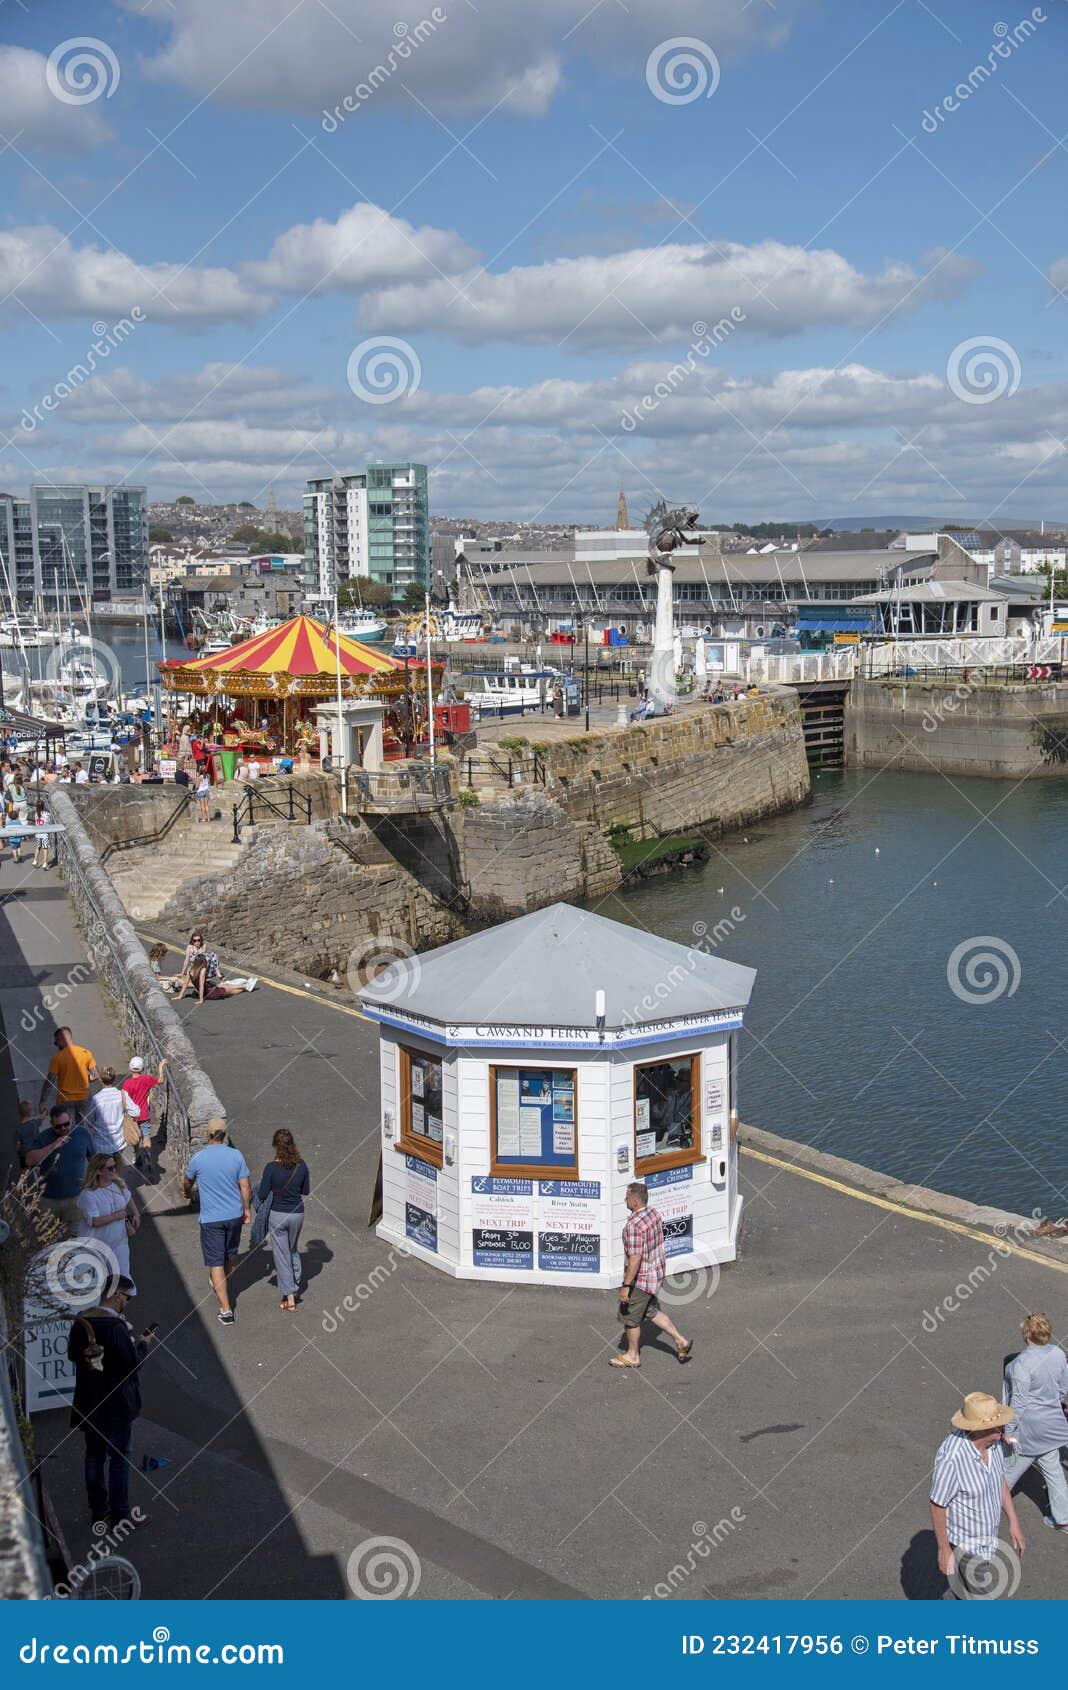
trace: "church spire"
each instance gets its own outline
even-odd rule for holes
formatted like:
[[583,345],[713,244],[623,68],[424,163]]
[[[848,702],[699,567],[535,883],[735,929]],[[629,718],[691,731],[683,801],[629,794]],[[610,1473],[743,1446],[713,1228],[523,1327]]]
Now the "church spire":
[[630,525],[625,492],[621,484],[617,509],[616,531],[629,531]]

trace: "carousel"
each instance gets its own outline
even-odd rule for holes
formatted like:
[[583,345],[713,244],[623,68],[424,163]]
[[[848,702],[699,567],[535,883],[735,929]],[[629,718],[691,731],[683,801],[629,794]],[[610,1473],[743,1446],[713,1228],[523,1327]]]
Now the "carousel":
[[427,732],[426,662],[398,658],[366,645],[310,617],[300,616],[222,651],[193,661],[169,660],[158,665],[170,707],[169,738],[176,741],[181,728],[209,743],[213,750],[278,763],[293,757],[319,758],[322,706],[359,700],[377,701],[382,715],[381,745],[386,759],[414,755]]

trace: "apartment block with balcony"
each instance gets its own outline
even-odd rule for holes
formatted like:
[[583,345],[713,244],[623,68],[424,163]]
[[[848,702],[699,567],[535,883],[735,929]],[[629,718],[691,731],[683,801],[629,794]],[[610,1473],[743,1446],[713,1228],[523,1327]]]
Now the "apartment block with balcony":
[[363,576],[390,587],[398,597],[409,583],[428,584],[430,571],[430,536],[426,465],[412,463],[368,465],[364,471],[310,479],[304,499],[304,572],[309,592],[327,597],[342,583]]
[[148,572],[147,505],[145,488],[123,486],[60,486],[34,484],[26,498],[0,492],[0,590],[8,602],[13,593],[22,608],[37,604],[49,609],[69,599],[74,605],[87,596],[98,602],[138,594]]

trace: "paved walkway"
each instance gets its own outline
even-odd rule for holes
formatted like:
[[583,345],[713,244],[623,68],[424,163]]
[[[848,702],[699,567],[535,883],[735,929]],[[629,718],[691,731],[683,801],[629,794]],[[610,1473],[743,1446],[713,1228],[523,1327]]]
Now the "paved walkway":
[[[983,1244],[743,1155],[742,1175],[749,1199],[742,1260],[681,1312],[697,1346],[689,1368],[651,1347],[640,1375],[608,1369],[618,1334],[611,1294],[456,1282],[413,1260],[397,1261],[365,1225],[377,1153],[376,1032],[351,1007],[284,980],[246,997],[183,1009],[191,1037],[230,1111],[234,1136],[258,1174],[277,1124],[292,1126],[311,1167],[313,1190],[304,1237],[310,1289],[297,1317],[282,1316],[259,1263],[241,1269],[235,1328],[217,1326],[197,1246],[197,1225],[169,1181],[147,1197],[153,1217],[134,1247],[138,1321],[159,1318],[164,1347],[145,1372],[145,1411],[134,1449],[171,1463],[135,1480],[135,1496],[153,1520],[128,1546],[149,1597],[348,1596],[348,1559],[373,1537],[400,1538],[420,1561],[419,1598],[639,1597],[659,1590],[683,1597],[912,1597],[937,1593],[926,1499],[931,1456],[964,1392],[996,1389],[1022,1310],[1046,1307],[1056,1321],[1068,1282],[1063,1273],[1012,1256],[1004,1262]],[[24,1039],[13,1018],[68,973],[80,952],[56,881],[0,867],[0,1001],[19,1074],[48,1046],[46,1030]],[[76,1443],[58,1412],[34,1423],[73,1551],[88,1543]],[[1062,1597],[1066,1552],[1026,1495],[1019,1506],[1029,1544],[1019,1596]],[[120,1054],[94,984],[79,983],[66,1018],[103,1058]],[[973,1276],[957,1313],[938,1321],[930,1314]],[[333,1316],[348,1294],[357,1312]]]

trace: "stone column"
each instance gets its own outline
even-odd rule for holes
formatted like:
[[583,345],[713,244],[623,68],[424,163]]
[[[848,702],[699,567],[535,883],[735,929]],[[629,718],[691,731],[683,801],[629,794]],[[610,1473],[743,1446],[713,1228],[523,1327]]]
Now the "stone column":
[[650,666],[649,686],[652,697],[658,706],[674,705],[675,699],[675,664],[673,618],[673,571],[661,563],[657,572],[657,600],[652,659]]

